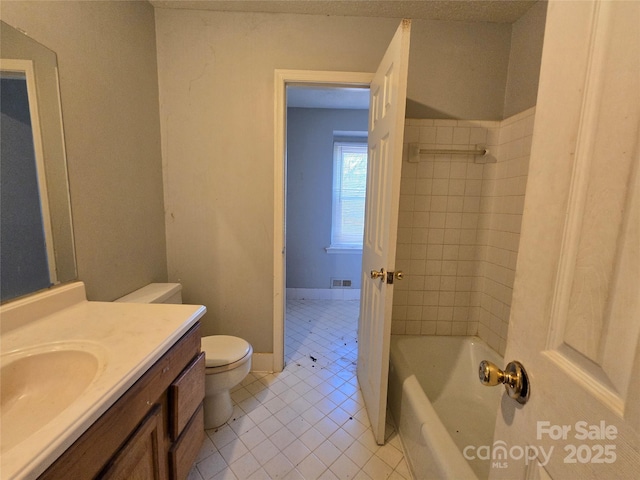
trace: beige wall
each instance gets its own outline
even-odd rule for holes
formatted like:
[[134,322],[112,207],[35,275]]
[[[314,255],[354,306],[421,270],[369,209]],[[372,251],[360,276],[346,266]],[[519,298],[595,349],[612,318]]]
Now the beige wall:
[[57,53],[70,185],[79,280],[86,282],[88,299],[109,301],[153,281],[167,281],[164,222],[154,14],[153,8],[146,2],[22,2],[2,1],[0,12],[3,21],[22,30]]
[[538,85],[546,16],[547,0],[536,2],[512,27],[511,47],[508,68],[508,74],[505,93],[503,118],[510,117],[536,105]]
[[[204,320],[205,333],[224,333],[242,336],[252,343],[256,352],[271,352],[273,332],[274,104],[274,69],[344,70],[374,72],[399,22],[391,19],[294,15],[244,14],[158,9],[156,13],[161,120],[162,126],[169,279],[183,282],[186,302],[206,304],[208,312]],[[414,21],[410,65],[429,64],[428,72],[411,66],[408,95],[415,104],[425,105],[454,116],[479,115],[487,119],[501,116],[509,50],[510,26]],[[460,102],[460,91],[473,91],[480,82],[484,94],[468,95]],[[454,77],[457,83],[453,90],[444,90]]]
[[472,119],[499,120],[503,118],[503,106],[510,51],[511,25],[507,24],[420,21],[415,19],[412,29],[407,100],[406,118],[446,119],[467,120]]

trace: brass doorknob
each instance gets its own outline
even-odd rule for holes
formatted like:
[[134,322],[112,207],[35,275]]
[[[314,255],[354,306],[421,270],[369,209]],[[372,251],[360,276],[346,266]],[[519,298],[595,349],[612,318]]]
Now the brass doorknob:
[[510,362],[503,371],[495,364],[484,359],[479,366],[479,378],[481,383],[486,386],[495,386],[500,384],[504,384],[508,395],[523,405],[528,401],[530,394],[530,388],[528,376],[524,368],[520,362],[514,361]]
[[374,279],[378,279],[378,278],[383,281],[385,277],[385,273],[384,268],[381,268],[380,271],[372,270],[370,274],[371,278]]

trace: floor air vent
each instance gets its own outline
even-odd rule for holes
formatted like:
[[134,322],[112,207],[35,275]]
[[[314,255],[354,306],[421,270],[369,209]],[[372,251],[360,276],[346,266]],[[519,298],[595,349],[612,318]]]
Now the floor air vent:
[[331,281],[331,288],[351,288],[352,286],[352,280],[348,279],[338,279],[332,278]]

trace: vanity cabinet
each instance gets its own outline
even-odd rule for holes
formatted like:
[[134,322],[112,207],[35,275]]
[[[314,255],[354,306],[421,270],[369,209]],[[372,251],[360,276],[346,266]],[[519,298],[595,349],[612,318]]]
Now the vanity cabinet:
[[163,480],[167,478],[166,462],[163,461],[162,442],[162,410],[160,405],[155,405],[150,413],[136,430],[131,437],[109,463],[100,477],[105,480],[154,479]]
[[163,356],[107,411],[38,478],[43,479],[130,479],[185,480],[204,439],[204,420],[202,403],[204,398],[204,353],[200,353],[200,324],[197,323]]

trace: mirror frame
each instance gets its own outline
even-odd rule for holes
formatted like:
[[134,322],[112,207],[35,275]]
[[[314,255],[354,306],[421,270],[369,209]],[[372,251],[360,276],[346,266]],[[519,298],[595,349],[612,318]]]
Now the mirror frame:
[[[68,282],[77,279],[77,272],[70,197],[59,83],[57,56],[54,52],[3,21],[0,21],[0,59],[27,60],[33,64],[37,97],[37,109],[40,120],[41,143],[43,153],[52,238],[55,261],[55,284]],[[5,301],[16,300],[17,297]]]

